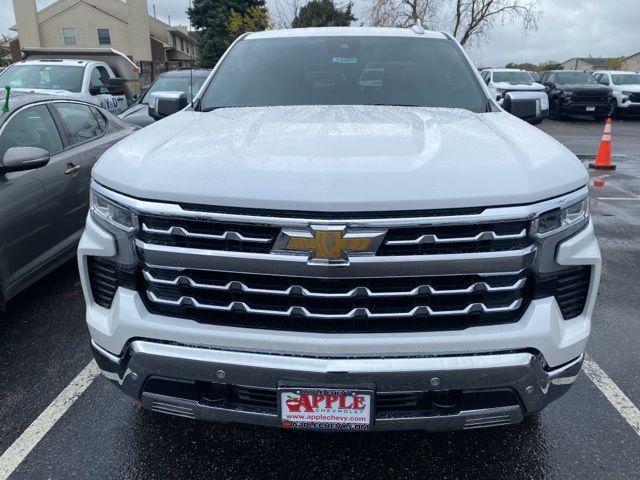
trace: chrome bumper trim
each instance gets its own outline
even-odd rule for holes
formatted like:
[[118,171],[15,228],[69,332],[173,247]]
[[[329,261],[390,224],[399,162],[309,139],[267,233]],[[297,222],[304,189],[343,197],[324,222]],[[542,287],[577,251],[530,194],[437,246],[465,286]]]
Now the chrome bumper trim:
[[254,237],[245,236],[235,231],[226,231],[221,234],[208,234],[191,232],[184,228],[173,226],[167,229],[160,229],[148,227],[144,222],[142,225],[142,232],[150,234],[172,236],[172,235],[190,238],[225,241],[229,240],[254,243],[270,243],[274,238]]
[[350,258],[349,263],[341,266],[316,264],[309,264],[305,256],[233,252],[160,245],[147,243],[138,239],[134,241],[144,263],[162,267],[174,267],[178,265],[182,268],[211,270],[242,273],[287,275],[308,277],[339,278],[410,276],[433,275],[478,274],[519,271],[532,266],[536,249],[534,245],[519,250],[495,252],[454,254],[394,256],[354,257]]
[[435,310],[428,306],[418,306],[406,311],[400,311],[377,313],[367,308],[355,308],[344,314],[324,314],[312,312],[307,307],[293,306],[285,310],[264,309],[254,308],[244,302],[234,301],[226,305],[218,305],[200,302],[196,298],[189,296],[182,296],[176,299],[167,299],[158,297],[154,292],[148,290],[146,294],[150,301],[157,304],[181,307],[186,305],[195,307],[199,309],[222,312],[242,312],[246,313],[288,317],[293,316],[298,316],[309,318],[346,320],[359,317],[372,319],[379,318],[408,318],[427,315],[431,317],[462,315],[478,312],[491,314],[496,313],[512,312],[519,309],[523,303],[523,299],[517,299],[508,305],[497,307],[488,307],[482,303],[471,303],[462,309],[454,310]]
[[125,354],[114,363],[113,356],[92,342],[93,351],[99,366],[126,394],[141,400],[146,408],[198,419],[226,422],[248,423],[269,426],[279,426],[277,415],[273,413],[213,407],[196,401],[150,394],[142,389],[149,376],[161,376],[167,378],[206,381],[263,388],[275,388],[281,380],[322,384],[374,384],[377,392],[425,391],[434,390],[430,383],[435,376],[439,381],[438,390],[475,390],[509,388],[516,392],[523,406],[492,408],[481,411],[462,411],[456,415],[433,417],[376,418],[374,430],[412,429],[451,430],[517,423],[527,414],[538,411],[567,391],[579,373],[583,362],[583,355],[553,371],[545,371],[543,359],[528,352],[413,358],[330,359],[247,353],[187,346],[163,344],[147,341],[133,341]]
[[304,297],[323,298],[351,298],[359,296],[374,298],[382,298],[415,296],[427,294],[435,296],[466,294],[477,292],[502,292],[519,290],[526,283],[526,278],[520,278],[511,285],[499,286],[493,286],[486,282],[475,282],[466,288],[456,289],[436,289],[427,284],[421,285],[406,291],[373,291],[367,287],[357,287],[345,292],[333,293],[328,293],[312,291],[299,285],[293,285],[284,289],[253,288],[240,281],[231,281],[225,284],[217,284],[197,282],[188,276],[180,273],[180,267],[172,267],[165,270],[176,272],[176,276],[172,279],[157,278],[149,271],[143,270],[144,279],[153,284],[174,286],[183,285],[205,290],[224,291],[238,290],[247,293],[263,294],[284,296],[295,295],[300,295]]
[[387,245],[408,245],[431,244],[460,243],[493,240],[510,240],[526,238],[527,232],[524,228],[521,232],[514,234],[497,234],[493,231],[484,231],[472,237],[444,238],[441,238],[434,234],[428,234],[420,236],[414,239],[406,240],[391,240],[383,242]]

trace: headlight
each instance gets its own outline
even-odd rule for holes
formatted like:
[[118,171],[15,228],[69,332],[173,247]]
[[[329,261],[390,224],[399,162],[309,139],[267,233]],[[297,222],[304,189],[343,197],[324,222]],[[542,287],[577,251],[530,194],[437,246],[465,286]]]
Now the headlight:
[[105,197],[91,190],[90,199],[90,211],[92,215],[124,231],[130,231],[134,229],[135,225],[135,219],[133,213],[121,206],[109,200]]
[[622,91],[622,93],[621,91],[622,95],[627,96],[631,96],[633,92],[627,91]]
[[565,97],[569,97],[572,96],[573,92],[572,91],[564,90],[561,93],[561,95]]
[[584,222],[589,217],[588,204],[588,197],[582,200],[562,209],[557,209],[546,212],[540,215],[534,222],[534,226],[533,231],[538,235],[546,235],[561,229],[565,229]]

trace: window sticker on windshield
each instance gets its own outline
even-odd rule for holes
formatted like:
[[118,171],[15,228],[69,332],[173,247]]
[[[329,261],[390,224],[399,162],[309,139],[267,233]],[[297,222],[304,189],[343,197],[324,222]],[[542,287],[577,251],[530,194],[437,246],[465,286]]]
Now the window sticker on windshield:
[[353,57],[333,57],[332,59],[332,63],[353,64],[357,63],[357,58]]

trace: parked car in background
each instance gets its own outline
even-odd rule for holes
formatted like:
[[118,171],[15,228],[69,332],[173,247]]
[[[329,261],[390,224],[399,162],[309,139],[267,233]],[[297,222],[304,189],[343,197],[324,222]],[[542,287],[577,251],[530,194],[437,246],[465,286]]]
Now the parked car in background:
[[594,76],[588,72],[572,70],[555,70],[543,72],[542,83],[545,87],[549,97],[550,113],[550,118],[558,120],[566,114],[577,114],[593,116],[597,120],[604,120],[610,114],[610,102],[612,98],[612,90],[597,83]]
[[612,89],[612,97],[610,101],[610,109],[609,116],[620,114],[636,115],[640,114],[640,73],[625,71],[598,71],[593,73],[597,82]]
[[1,72],[7,68],[5,67],[0,67],[0,73],[3,73]]
[[64,59],[42,59],[38,60],[26,60],[13,64],[0,74],[0,86],[10,85],[13,91],[18,91],[59,95],[88,102],[116,114],[123,112],[127,108],[128,104],[122,79],[116,77],[111,67],[104,62],[95,61]]
[[40,94],[13,92],[9,102],[9,112],[0,112],[0,312],[6,302],[26,287],[73,257],[82,232],[89,203],[89,190],[91,169],[99,157],[111,146],[137,129],[123,122],[113,115],[87,102]]
[[504,95],[509,92],[536,92],[540,94],[542,117],[547,119],[549,111],[549,105],[544,86],[534,81],[529,72],[518,69],[508,69],[486,69],[481,72],[481,76],[491,91],[495,96],[499,104],[502,105],[504,101]]
[[129,123],[142,127],[149,125],[155,121],[148,113],[149,99],[152,93],[164,91],[175,91],[184,92],[187,96],[188,103],[190,102],[207,78],[211,70],[207,69],[190,69],[188,68],[171,71],[161,74],[139,98],[130,108],[120,115],[120,118]]

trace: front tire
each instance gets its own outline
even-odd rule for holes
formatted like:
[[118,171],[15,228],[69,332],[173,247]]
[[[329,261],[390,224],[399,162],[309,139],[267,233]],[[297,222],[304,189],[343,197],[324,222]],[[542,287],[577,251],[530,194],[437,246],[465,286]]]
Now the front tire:
[[550,105],[549,118],[553,120],[560,120],[562,119],[562,115],[560,107],[560,102],[557,100],[553,100]]
[[617,116],[618,110],[617,101],[614,99],[613,98],[610,102],[609,107],[609,112],[608,116],[612,118],[615,116]]

